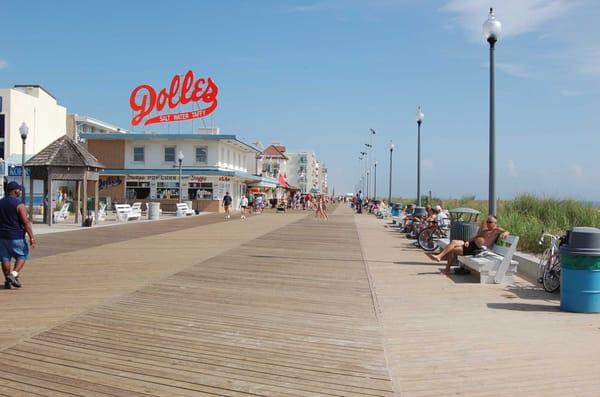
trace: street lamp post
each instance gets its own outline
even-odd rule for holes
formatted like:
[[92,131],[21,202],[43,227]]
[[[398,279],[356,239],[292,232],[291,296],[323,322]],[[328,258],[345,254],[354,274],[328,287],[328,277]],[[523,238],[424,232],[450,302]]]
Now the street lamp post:
[[182,181],[182,164],[184,157],[184,155],[182,151],[180,151],[179,154],[178,158],[179,168],[179,203],[182,203],[182,196],[183,192]]
[[495,173],[495,60],[494,56],[495,52],[495,45],[499,38],[502,30],[500,21],[496,19],[491,7],[488,18],[483,25],[483,33],[486,40],[490,46],[490,98],[489,103],[490,107],[489,114],[489,187],[488,210],[489,215],[496,215]]
[[[25,122],[23,122],[19,129],[20,134],[22,141],[22,153],[21,174],[22,172],[21,179],[21,187],[24,191],[25,182],[24,184],[25,173],[25,169],[24,167],[25,161],[25,152],[26,140],[28,135],[29,129]],[[25,193],[23,190],[22,200],[25,201]]]
[[417,206],[421,206],[420,182],[420,167],[421,163],[420,156],[420,135],[421,125],[424,120],[424,115],[421,111],[421,109],[419,105],[416,115],[416,120],[418,127],[418,135],[417,168]]
[[374,182],[373,199],[376,200],[377,198],[377,163],[378,165],[377,161],[374,161]]
[[394,144],[392,143],[390,143],[390,163],[389,182],[389,190],[388,201],[388,205],[391,205],[392,191],[392,160],[393,156]]
[[362,164],[362,174],[363,172],[362,181],[363,181],[362,185],[362,194],[367,195],[368,185],[368,181],[367,160],[366,162],[367,158],[366,159],[367,152],[363,151],[359,153],[362,155],[361,160],[364,160]]

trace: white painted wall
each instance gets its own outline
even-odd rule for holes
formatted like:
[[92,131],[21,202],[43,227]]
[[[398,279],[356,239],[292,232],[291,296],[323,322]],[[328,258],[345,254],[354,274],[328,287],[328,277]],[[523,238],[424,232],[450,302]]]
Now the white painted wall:
[[58,138],[66,134],[66,119],[67,111],[65,107],[58,105],[54,98],[38,87],[24,87],[17,88],[0,89],[0,95],[3,99],[3,107],[2,111],[6,116],[5,158],[9,158],[22,155],[22,141],[20,135],[19,128],[24,121],[29,129],[25,152],[28,157],[37,153]]
[[[207,166],[218,167],[223,169],[234,170],[244,172],[253,172],[253,168],[249,168],[247,158],[252,156],[252,153],[226,142],[202,139],[194,140],[174,140],[150,139],[144,140],[127,140],[125,146],[125,168],[156,169],[167,169],[178,165],[178,156],[180,151],[184,153],[183,167]],[[208,150],[207,157],[207,163],[203,164],[196,162],[195,148],[198,146],[207,146]],[[134,147],[143,146],[145,149],[145,162],[133,162],[134,156]],[[175,147],[175,162],[164,162],[164,148],[170,146]],[[223,157],[220,156],[222,151]]]

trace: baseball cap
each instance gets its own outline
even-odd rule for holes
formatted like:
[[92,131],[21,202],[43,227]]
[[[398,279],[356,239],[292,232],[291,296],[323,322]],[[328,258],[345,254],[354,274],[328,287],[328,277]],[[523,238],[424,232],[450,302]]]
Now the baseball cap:
[[440,205],[436,205],[435,208],[435,210],[440,211],[442,210],[442,207]]
[[18,182],[12,181],[7,184],[7,189],[6,187],[7,192],[10,192],[16,190],[23,190],[21,186]]

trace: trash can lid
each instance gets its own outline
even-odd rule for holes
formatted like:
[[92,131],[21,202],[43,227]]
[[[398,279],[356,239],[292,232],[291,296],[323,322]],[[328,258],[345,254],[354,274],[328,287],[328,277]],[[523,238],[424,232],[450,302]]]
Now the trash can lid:
[[568,239],[567,244],[562,246],[560,250],[562,252],[577,255],[587,255],[600,256],[600,229],[592,227],[574,227],[568,234]]
[[481,212],[471,208],[461,207],[463,208],[456,208],[448,211],[451,213],[458,213],[477,214],[481,214],[479,213]]
[[422,216],[427,214],[425,207],[415,207],[413,213],[414,216]]

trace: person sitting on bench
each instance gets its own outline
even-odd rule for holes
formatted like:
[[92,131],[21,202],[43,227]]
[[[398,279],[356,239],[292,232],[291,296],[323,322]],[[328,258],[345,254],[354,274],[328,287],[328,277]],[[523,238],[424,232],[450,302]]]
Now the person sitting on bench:
[[497,219],[493,216],[488,216],[487,220],[479,229],[478,234],[469,241],[457,240],[452,240],[438,255],[429,255],[436,263],[446,258],[447,262],[445,269],[441,273],[448,275],[454,261],[458,256],[469,255],[474,255],[492,246],[499,236],[503,238],[508,237],[509,232],[497,226]]

